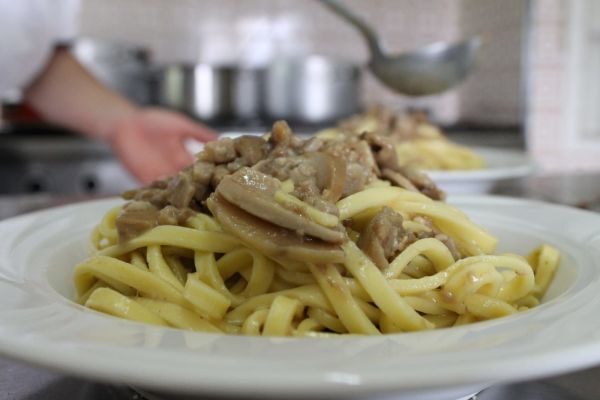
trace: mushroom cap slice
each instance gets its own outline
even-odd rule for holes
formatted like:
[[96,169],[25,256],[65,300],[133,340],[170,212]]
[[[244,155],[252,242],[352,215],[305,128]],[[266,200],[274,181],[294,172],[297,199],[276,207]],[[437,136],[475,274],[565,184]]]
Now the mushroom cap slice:
[[222,196],[214,192],[207,200],[207,205],[210,211],[220,224],[224,231],[235,236],[248,246],[259,251],[272,259],[284,261],[299,261],[317,263],[335,263],[344,261],[344,253],[339,245],[325,242],[305,236],[301,236],[290,230],[270,223],[253,215],[230,203]]
[[244,210],[248,213],[278,226],[292,230],[301,235],[309,235],[327,242],[340,244],[346,240],[346,234],[341,226],[327,227],[317,223],[304,215],[298,210],[289,209],[276,201],[275,196],[281,184],[277,179],[250,168],[243,168],[231,175],[224,177],[216,189],[216,192],[229,202]]
[[307,161],[313,164],[317,173],[316,177],[318,186],[323,192],[323,197],[329,201],[335,202],[342,197],[346,179],[346,161],[341,158],[333,156],[327,153],[321,152],[312,152],[304,154],[304,156]]

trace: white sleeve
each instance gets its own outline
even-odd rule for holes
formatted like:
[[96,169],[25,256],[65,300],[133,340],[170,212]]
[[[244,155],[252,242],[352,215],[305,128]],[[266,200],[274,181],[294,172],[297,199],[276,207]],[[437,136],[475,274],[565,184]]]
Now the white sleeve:
[[80,4],[80,0],[0,0],[0,97],[4,96],[9,90],[20,89],[24,87],[34,79],[42,70],[52,53],[54,47],[57,43],[72,40],[77,34]]
[[59,0],[58,2],[62,6],[58,7],[54,6],[54,1],[52,8],[53,12],[56,13],[55,25],[56,39],[59,42],[68,42],[73,40],[78,35],[79,29],[80,0]]

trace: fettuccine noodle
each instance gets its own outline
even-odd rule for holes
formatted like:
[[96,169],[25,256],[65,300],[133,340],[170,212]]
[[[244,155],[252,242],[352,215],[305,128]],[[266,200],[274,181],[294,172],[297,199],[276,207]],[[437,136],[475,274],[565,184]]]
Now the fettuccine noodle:
[[[339,263],[287,262],[270,258],[224,231],[211,215],[199,213],[188,218],[183,226],[157,226],[126,242],[120,243],[115,222],[120,206],[108,211],[91,236],[96,253],[76,267],[74,277],[78,301],[88,307],[117,317],[150,324],[198,331],[273,336],[332,336],[340,334],[373,335],[448,327],[510,315],[538,305],[551,281],[560,259],[559,252],[553,246],[541,245],[526,258],[513,254],[494,254],[497,240],[460,211],[447,204],[401,188],[374,185],[337,201],[340,220],[344,222],[350,239],[341,245],[345,259]],[[385,206],[402,215],[404,229],[419,238],[400,251],[384,270],[380,268],[357,246],[357,240],[369,219]],[[427,217],[442,234],[453,239],[461,258],[457,259],[439,235],[420,238],[418,233],[432,229],[422,223],[422,217]]]

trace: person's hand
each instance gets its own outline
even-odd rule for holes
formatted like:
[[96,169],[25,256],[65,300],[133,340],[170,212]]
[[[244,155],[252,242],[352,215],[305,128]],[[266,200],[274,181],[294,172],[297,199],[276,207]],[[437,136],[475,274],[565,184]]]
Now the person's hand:
[[173,175],[193,162],[193,157],[185,147],[185,141],[191,139],[204,142],[216,139],[215,133],[208,128],[176,112],[155,108],[149,108],[136,111],[115,123],[110,134],[110,141],[114,151],[129,171],[144,184],[169,175]]

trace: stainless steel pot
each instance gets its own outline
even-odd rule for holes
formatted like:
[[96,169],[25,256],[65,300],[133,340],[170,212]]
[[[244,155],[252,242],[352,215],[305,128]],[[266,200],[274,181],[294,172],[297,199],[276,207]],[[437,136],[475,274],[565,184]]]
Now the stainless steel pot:
[[234,117],[238,122],[245,123],[255,123],[260,121],[264,116],[264,86],[265,70],[261,68],[240,67],[236,69],[233,77],[234,81],[232,89],[232,110]]
[[195,65],[175,64],[166,66],[159,71],[157,92],[158,102],[162,105],[179,110],[204,120],[213,120],[231,116],[231,86],[233,70],[228,67],[218,67],[202,64]]
[[176,64],[165,66],[158,71],[155,101],[162,105],[182,111],[202,120],[231,123],[249,124],[256,121],[269,122],[276,119],[285,119],[296,124],[313,124],[328,123],[357,112],[360,107],[360,68],[354,64],[313,56],[305,59],[289,60],[278,60],[265,68],[250,68],[201,64],[194,65]]
[[265,106],[266,115],[272,119],[286,119],[293,122],[315,124],[331,122],[354,113],[358,111],[361,105],[360,92],[360,67],[354,64],[317,56],[313,56],[303,59],[277,60],[270,65],[266,71]]
[[158,72],[156,91],[156,101],[161,105],[176,109],[203,120],[214,121],[229,120],[243,123],[261,116],[263,108],[262,103],[262,70],[227,66],[218,66],[206,64],[189,65],[183,64],[173,64],[161,68]]

